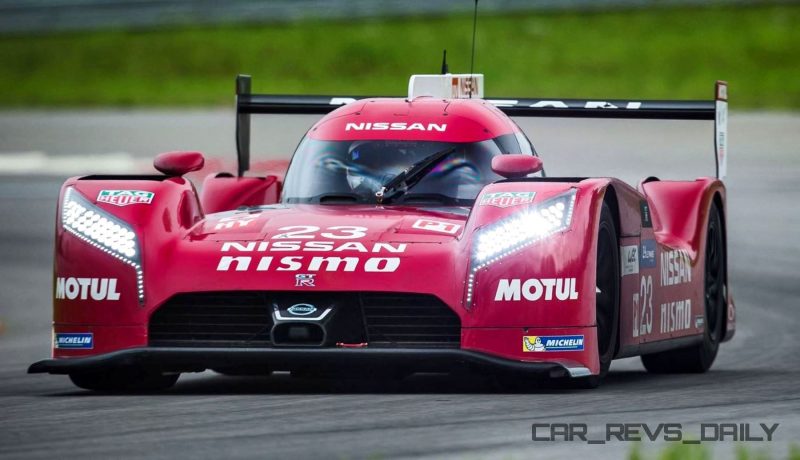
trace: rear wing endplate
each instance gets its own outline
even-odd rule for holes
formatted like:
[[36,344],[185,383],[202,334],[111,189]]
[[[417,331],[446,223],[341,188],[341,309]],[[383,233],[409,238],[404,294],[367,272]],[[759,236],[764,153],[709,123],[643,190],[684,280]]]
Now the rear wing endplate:
[[[594,118],[689,120],[714,120],[714,143],[717,177],[723,180],[727,170],[727,82],[717,81],[715,87],[715,96],[713,100],[690,101],[656,100],[637,101],[631,100],[536,99],[524,98],[488,98],[487,100],[509,116],[536,117],[571,117]],[[250,114],[326,114],[348,103],[367,98],[369,96],[315,96],[265,95],[251,94],[251,77],[247,75],[238,75],[236,85],[236,99],[237,121],[236,128],[239,176],[249,169]]]

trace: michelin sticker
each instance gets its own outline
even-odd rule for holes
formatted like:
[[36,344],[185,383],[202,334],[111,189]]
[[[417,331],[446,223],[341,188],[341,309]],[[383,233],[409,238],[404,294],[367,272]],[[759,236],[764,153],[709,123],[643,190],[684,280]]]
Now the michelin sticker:
[[523,336],[523,352],[542,352],[565,351],[580,351],[584,350],[584,335],[565,335],[563,336]]
[[58,349],[93,349],[93,333],[55,333],[54,347]]
[[110,204],[118,206],[125,206],[135,204],[150,204],[154,197],[154,193],[149,191],[129,190],[101,190],[97,197],[97,202]]
[[497,192],[495,193],[488,193],[483,195],[479,204],[482,206],[488,205],[503,208],[525,204],[531,203],[534,200],[535,192]]

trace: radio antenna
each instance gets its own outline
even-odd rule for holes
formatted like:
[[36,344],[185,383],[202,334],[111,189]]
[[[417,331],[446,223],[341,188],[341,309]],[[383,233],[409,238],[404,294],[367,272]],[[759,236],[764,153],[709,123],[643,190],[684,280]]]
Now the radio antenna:
[[[478,0],[475,0],[474,9],[473,23],[472,46],[471,54],[470,75],[472,75],[474,70],[475,42],[476,32],[477,17],[478,5]],[[470,76],[471,81],[469,93],[470,99],[472,96],[474,82],[474,77]]]
[[443,58],[441,68],[441,74],[443,75],[449,73],[449,68],[446,59],[446,49],[444,49],[443,52]]

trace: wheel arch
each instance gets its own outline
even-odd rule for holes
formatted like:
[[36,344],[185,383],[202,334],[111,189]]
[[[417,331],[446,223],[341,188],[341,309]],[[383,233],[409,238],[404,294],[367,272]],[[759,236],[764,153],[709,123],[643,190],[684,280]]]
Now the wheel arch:
[[620,215],[619,208],[619,201],[617,197],[617,192],[613,184],[609,184],[606,188],[603,198],[603,201],[607,203],[612,213],[612,216],[617,234],[618,241],[621,229]]
[[729,279],[729,273],[728,268],[729,264],[728,249],[727,212],[724,199],[720,189],[714,191],[712,199],[711,205],[716,207],[720,215],[720,219],[722,234],[724,254],[724,265],[723,269],[725,274],[725,284],[724,282],[725,293],[726,311],[723,315],[722,334],[722,341],[724,342],[733,338],[734,328],[732,327],[732,318],[730,318],[729,310],[731,310],[732,299],[730,298]]
[[[613,183],[609,183],[606,188],[603,197],[602,203],[607,203],[611,212],[612,220],[615,228],[617,248],[620,246],[621,225],[619,204],[619,200],[617,196],[617,191]],[[621,273],[618,280],[619,282],[618,291],[620,294],[616,307],[616,318],[617,323],[616,332],[616,336],[614,339],[614,350],[612,355],[612,359],[616,358],[619,353],[621,346],[621,323]]]

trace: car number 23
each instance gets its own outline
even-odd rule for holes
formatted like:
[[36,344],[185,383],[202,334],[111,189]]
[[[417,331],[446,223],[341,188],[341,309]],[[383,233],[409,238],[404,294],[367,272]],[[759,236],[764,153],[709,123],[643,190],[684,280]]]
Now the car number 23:
[[328,227],[323,229],[319,227],[315,226],[297,225],[299,226],[286,226],[278,229],[279,233],[274,234],[271,239],[314,239],[317,234],[324,238],[335,239],[358,239],[366,236],[367,228],[358,226],[336,226]]

